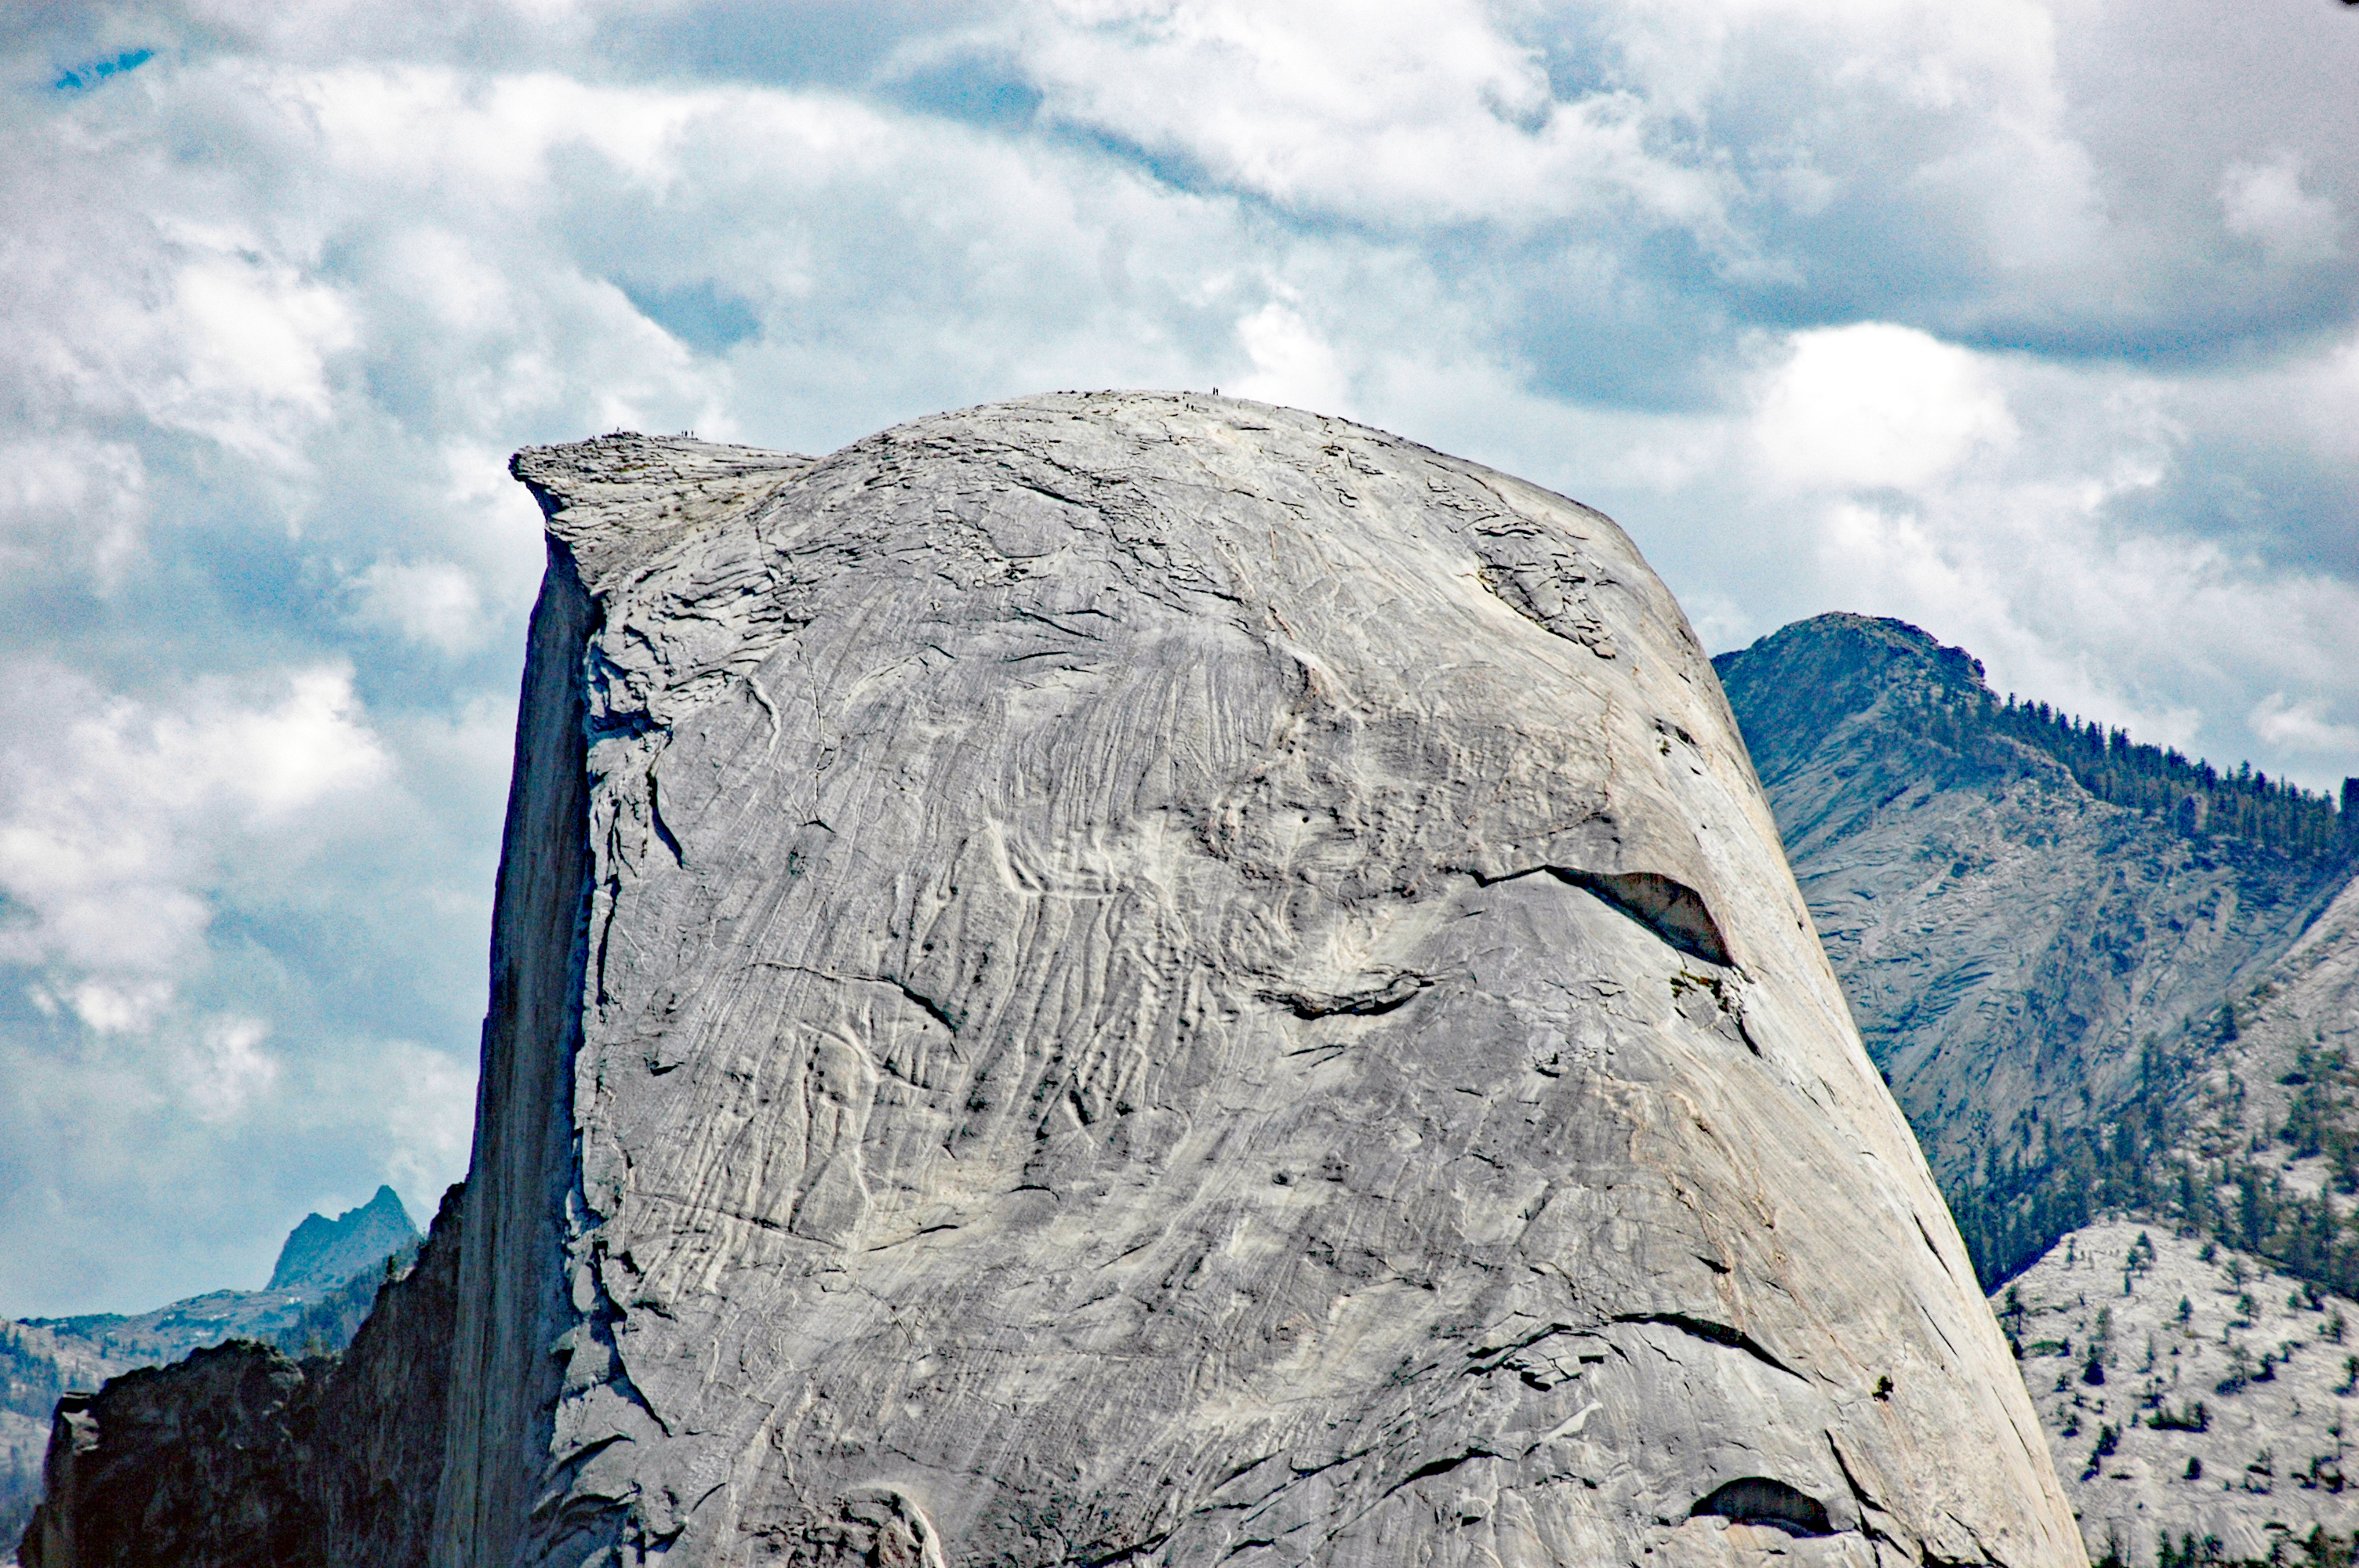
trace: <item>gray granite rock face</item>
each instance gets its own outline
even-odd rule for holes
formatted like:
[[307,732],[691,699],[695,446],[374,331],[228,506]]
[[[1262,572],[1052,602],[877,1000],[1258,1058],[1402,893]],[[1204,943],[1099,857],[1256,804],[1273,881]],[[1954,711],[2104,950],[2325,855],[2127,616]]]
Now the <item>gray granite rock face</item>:
[[520,454],[554,540],[520,720],[435,1558],[438,1563],[2078,1563],[2079,1544],[2027,1398],[1910,1134],[1858,1044],[1710,666],[1668,593],[1609,520],[1538,488],[1347,423],[1233,401],[1066,395],[917,421],[818,460],[628,437]]

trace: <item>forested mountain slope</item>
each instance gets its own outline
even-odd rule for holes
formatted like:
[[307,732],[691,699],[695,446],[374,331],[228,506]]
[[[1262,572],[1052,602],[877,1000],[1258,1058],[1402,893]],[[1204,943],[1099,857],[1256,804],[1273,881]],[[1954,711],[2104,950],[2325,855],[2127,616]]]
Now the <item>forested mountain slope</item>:
[[2090,1184],[2138,1217],[2103,1219],[2071,1231],[1993,1299],[2012,1340],[2093,1557],[2132,1564],[2281,1563],[2342,1568],[2359,1552],[2359,1492],[2344,1479],[2359,1408],[2359,1249],[2353,1244],[2353,1210],[2359,1202],[2359,1139],[2354,1130],[2352,1054],[2359,1045],[2359,882],[2352,883],[2256,985],[2231,998],[2211,1030],[2218,1038],[2208,1069],[2175,1085],[2159,1080],[2115,1113],[2109,1153]]
[[2248,1253],[2146,1222],[2114,1220],[2079,1228],[1994,1296],[1992,1306],[2022,1356],[2019,1363],[2091,1556],[2101,1566],[2281,1564],[2285,1568],[2349,1568],[2359,1523],[2359,1489],[2345,1479],[2359,1419],[2359,1314],[2347,1301],[2291,1279]]
[[2195,1223],[2225,1242],[2260,1254],[2299,1276],[2359,1298],[2359,1236],[2354,1236],[2354,1209],[2359,1209],[2359,881],[2353,881],[2292,947],[2247,987],[2227,1000],[2209,1032],[2218,1040],[2205,1072],[2178,1090],[2160,1117],[2169,1132],[2168,1153],[2145,1162],[2146,1207]]
[[2203,1076],[2223,1067],[2223,1004],[2254,995],[2353,876],[2351,813],[2247,769],[2233,774],[1990,691],[1978,661],[1900,622],[1828,614],[1714,659],[1778,822],[1789,858],[1871,1053],[1894,1086],[1989,1282],[2007,1276],[2102,1207],[2165,1205],[2215,1173],[2186,1164]]

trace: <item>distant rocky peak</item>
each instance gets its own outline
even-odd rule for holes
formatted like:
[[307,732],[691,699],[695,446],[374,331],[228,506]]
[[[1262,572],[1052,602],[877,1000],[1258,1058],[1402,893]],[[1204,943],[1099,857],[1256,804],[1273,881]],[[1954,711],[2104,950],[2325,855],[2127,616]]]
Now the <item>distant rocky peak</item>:
[[1984,665],[1962,648],[1945,645],[1920,628],[1896,619],[1833,612],[1790,624],[1739,651],[1720,654],[1712,661],[1740,714],[1757,770],[1765,782],[1777,777],[1818,749],[1837,728],[1898,702],[1913,707],[1930,700],[1978,699],[1986,694]]
[[317,1213],[309,1214],[288,1237],[266,1290],[330,1289],[417,1241],[419,1236],[397,1195],[389,1185],[381,1185],[371,1201],[332,1220]]

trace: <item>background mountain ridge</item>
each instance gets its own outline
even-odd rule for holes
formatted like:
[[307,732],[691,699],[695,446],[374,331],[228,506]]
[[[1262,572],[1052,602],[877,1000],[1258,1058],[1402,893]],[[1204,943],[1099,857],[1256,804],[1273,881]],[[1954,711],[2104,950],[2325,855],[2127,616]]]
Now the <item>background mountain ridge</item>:
[[[2194,1086],[2215,1067],[2228,1019],[2268,992],[2271,967],[2291,951],[2353,878],[2359,819],[2327,798],[2239,768],[2231,772],[1988,689],[1980,661],[1903,622],[1835,613],[1799,622],[1714,661],[1776,814],[1791,863],[1869,1047],[1908,1115],[1989,1286],[2025,1268],[2060,1237],[2109,1207],[2166,1212],[2171,1192],[2214,1173],[2175,1173],[2184,1133],[2200,1119]],[[2331,1269],[2285,1245],[2276,1251],[2336,1288],[2359,1289],[2359,1254],[2343,1246]],[[2190,1223],[2212,1224],[2212,1206],[2198,1201]]]
[[234,1341],[255,1343],[293,1357],[332,1357],[343,1350],[367,1318],[382,1286],[403,1276],[415,1260],[421,1239],[400,1200],[388,1185],[367,1202],[332,1219],[310,1213],[289,1232],[268,1285],[259,1291],[220,1290],[177,1301],[143,1314],[92,1314],[0,1323],[0,1550],[12,1549],[40,1494],[42,1461],[59,1400],[72,1390],[92,1390],[136,1368],[174,1365],[196,1351]]
[[1714,661],[1777,819],[1788,859],[1870,1052],[1895,1087],[2006,1325],[2093,1559],[2103,1564],[2290,1564],[2345,1568],[2359,1555],[2359,1493],[2343,1476],[2359,1389],[2359,780],[2330,797],[2132,741],[2122,731],[1988,690],[1980,661],[1903,622],[1837,613],[1799,622]]

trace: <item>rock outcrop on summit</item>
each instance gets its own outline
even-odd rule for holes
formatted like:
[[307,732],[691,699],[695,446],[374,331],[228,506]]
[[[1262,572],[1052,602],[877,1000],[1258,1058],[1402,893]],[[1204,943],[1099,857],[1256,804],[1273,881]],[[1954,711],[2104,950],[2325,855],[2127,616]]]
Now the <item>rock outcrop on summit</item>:
[[[2086,1561],[2023,1386],[1915,1141],[1854,1032],[1714,674],[1670,596],[1607,518],[1521,481],[1349,423],[1248,403],[1170,395],[1061,395],[919,420],[818,459],[622,435],[516,457],[549,519],[549,568],[533,622],[498,896],[473,1166],[425,1253],[341,1364],[208,1357],[170,1387],[248,1389],[298,1468],[289,1562],[463,1565],[1049,1565],[2076,1564]],[[142,1433],[224,1432],[172,1407],[154,1380],[60,1422],[39,1563],[92,1568],[74,1488],[131,1475]],[[176,1477],[248,1474],[253,1446],[232,1431],[173,1449]],[[332,1521],[358,1499],[390,1499],[358,1548]],[[282,1524],[193,1494],[175,1509]]]
[[2025,1395],[1909,1132],[1856,1041],[1711,668],[1668,592],[1603,516],[1524,483],[1347,423],[1234,401],[1058,395],[917,421],[818,460],[628,436],[519,455],[553,537],[520,724],[434,1561],[449,1564],[588,1561],[1092,1563],[1916,1562],[2068,1563],[2080,1551]]

